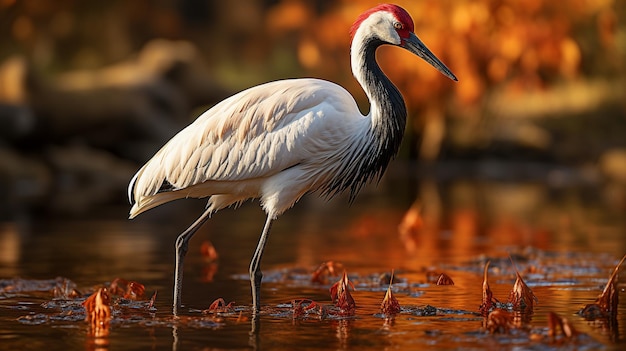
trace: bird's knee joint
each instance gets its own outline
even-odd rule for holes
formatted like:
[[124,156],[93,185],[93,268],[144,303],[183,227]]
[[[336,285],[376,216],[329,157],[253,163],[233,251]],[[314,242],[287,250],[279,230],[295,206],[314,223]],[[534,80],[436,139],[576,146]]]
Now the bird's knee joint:
[[251,280],[258,281],[259,281],[262,279],[263,275],[262,271],[259,269],[255,269],[250,271],[250,276]]
[[176,241],[176,247],[177,251],[183,253],[185,255],[188,249],[188,241],[183,237],[178,237]]

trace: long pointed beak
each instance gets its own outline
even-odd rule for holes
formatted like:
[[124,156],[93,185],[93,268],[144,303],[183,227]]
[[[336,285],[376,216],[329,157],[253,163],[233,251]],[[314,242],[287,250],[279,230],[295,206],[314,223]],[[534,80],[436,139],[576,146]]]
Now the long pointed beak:
[[442,63],[426,46],[414,33],[410,32],[409,38],[405,39],[400,46],[415,54],[430,64],[443,74],[454,81],[458,81],[458,80],[451,70]]

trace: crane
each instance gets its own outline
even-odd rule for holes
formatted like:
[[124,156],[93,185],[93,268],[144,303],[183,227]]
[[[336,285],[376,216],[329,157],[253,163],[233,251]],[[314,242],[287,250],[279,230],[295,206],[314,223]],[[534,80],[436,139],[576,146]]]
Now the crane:
[[176,238],[176,252],[173,311],[176,316],[180,308],[183,276],[183,264],[189,241],[197,230],[218,210],[258,197],[267,217],[249,267],[254,316],[260,311],[261,261],[273,220],[293,206],[304,194],[315,192],[328,198],[348,190],[351,202],[366,182],[380,179],[388,164],[398,151],[405,128],[407,112],[402,95],[382,71],[374,57],[378,47],[385,44],[401,47],[417,55],[450,79],[457,81],[455,76],[424,44],[414,33],[414,23],[407,11],[397,5],[381,4],[362,13],[350,28],[351,43],[350,54],[353,75],[364,90],[370,102],[370,111],[366,116],[361,113],[353,97],[342,86],[320,79],[290,79],[271,82],[249,88],[218,103],[173,137],[133,176],[128,188],[131,219],[152,208],[174,200],[188,198],[208,198],[207,208],[196,221]]

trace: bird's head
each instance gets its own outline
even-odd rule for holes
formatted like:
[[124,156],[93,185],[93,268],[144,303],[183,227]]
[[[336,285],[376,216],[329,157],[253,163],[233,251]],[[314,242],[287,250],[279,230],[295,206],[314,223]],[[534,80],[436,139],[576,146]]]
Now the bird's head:
[[380,40],[384,43],[401,47],[413,53],[430,64],[443,74],[452,80],[457,81],[456,77],[425,45],[414,33],[414,24],[412,19],[408,12],[399,6],[392,4],[382,4],[366,11],[359,16],[350,29],[350,34],[352,42],[374,39]]

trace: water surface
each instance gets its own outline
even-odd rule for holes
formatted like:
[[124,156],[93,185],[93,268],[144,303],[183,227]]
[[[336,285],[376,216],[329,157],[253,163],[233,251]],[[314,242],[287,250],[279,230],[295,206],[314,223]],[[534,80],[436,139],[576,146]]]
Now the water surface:
[[[391,174],[377,187],[368,187],[351,206],[345,197],[326,202],[309,195],[275,222],[262,264],[265,275],[262,293],[263,309],[258,333],[250,335],[250,290],[246,271],[265,217],[257,202],[248,203],[236,210],[226,209],[210,219],[192,240],[185,266],[182,318],[171,318],[172,285],[175,237],[201,213],[205,202],[189,200],[161,206],[129,222],[125,206],[106,207],[81,217],[27,215],[0,224],[0,278],[4,288],[17,278],[47,281],[61,277],[71,280],[83,294],[89,294],[117,277],[145,284],[147,299],[156,291],[155,309],[139,313],[117,312],[104,336],[96,337],[80,313],[80,300],[69,308],[47,291],[0,294],[0,337],[4,348],[30,350],[46,348],[61,349],[245,349],[254,348],[286,350],[351,349],[475,349],[556,348],[619,349],[624,347],[626,307],[621,287],[618,319],[615,326],[586,321],[574,313],[598,296],[616,263],[626,252],[624,203],[611,200],[602,184],[549,187],[538,181],[453,180],[442,182],[397,178]],[[484,318],[478,314],[482,291],[482,272],[485,262],[491,259],[490,286],[498,300],[506,301],[516,276],[510,256],[539,300],[524,329],[501,335],[491,335],[483,327]],[[292,300],[306,298],[331,307],[328,290],[335,277],[326,284],[311,283],[310,274],[325,261],[341,262],[355,286],[356,314],[347,317],[310,315],[294,319]],[[530,334],[546,335],[548,311],[566,317],[583,336],[574,343],[562,345],[530,338]],[[396,278],[393,290],[403,309],[395,318],[385,318],[379,310],[387,285],[378,282],[378,277],[394,270]],[[202,313],[215,299],[235,302],[235,310],[219,316]],[[200,253],[201,243],[209,239],[220,253],[218,262],[208,262]],[[454,286],[437,286],[428,277],[434,273],[445,272],[454,280]],[[435,309],[434,315],[420,315],[427,305]]]

